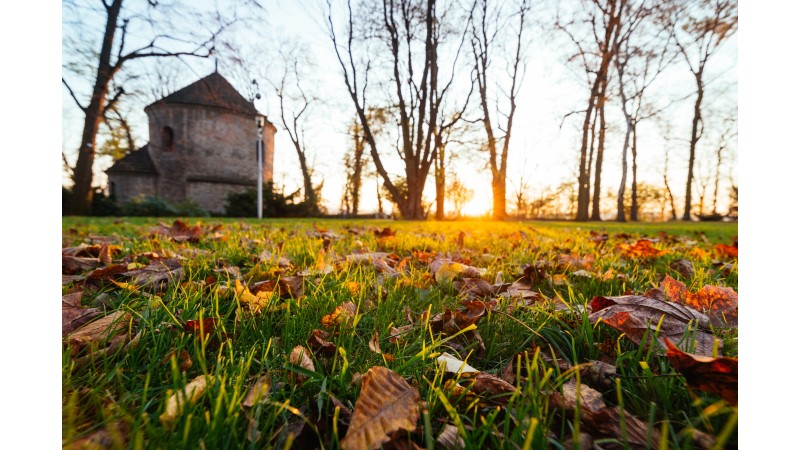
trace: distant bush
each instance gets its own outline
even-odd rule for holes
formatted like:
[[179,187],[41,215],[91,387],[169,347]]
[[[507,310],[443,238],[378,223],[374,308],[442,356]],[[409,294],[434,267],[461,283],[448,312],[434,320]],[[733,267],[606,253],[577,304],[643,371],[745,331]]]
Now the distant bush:
[[[295,199],[300,195],[300,190],[296,191],[288,195],[284,195],[276,190],[273,182],[267,182],[264,186],[262,204],[263,217],[300,217],[312,215],[314,208],[309,207],[303,203],[295,203]],[[257,193],[255,189],[249,189],[241,193],[232,193],[228,195],[225,210],[225,215],[229,217],[253,217],[257,216]]]
[[[120,209],[112,196],[107,196],[102,189],[95,188],[93,197],[91,215],[96,216],[116,216],[120,215]],[[73,197],[72,190],[62,186],[62,215],[66,215],[70,209],[69,207]]]
[[146,216],[150,217],[177,216],[204,217],[209,215],[207,212],[194,202],[189,200],[177,203],[173,203],[161,197],[154,196],[148,197],[137,197],[126,203],[121,208],[121,214],[125,216]]

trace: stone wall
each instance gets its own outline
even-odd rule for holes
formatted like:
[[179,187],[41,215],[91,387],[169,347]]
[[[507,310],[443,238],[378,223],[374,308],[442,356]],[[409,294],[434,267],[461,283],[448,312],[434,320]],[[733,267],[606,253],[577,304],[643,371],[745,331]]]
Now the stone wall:
[[155,196],[157,192],[157,180],[155,176],[149,175],[130,173],[108,173],[110,187],[118,205],[122,205],[137,197],[144,197]]
[[224,214],[228,193],[243,193],[249,186],[197,181],[189,181],[187,185],[187,196],[195,201],[203,209],[211,213]]
[[[253,116],[219,109],[187,104],[154,104],[146,109],[150,127],[150,148],[154,163],[160,174],[157,191],[160,195],[174,202],[190,199],[213,212],[223,212],[225,195],[236,185],[246,183],[255,186],[257,173],[256,143],[257,139],[257,129]],[[265,182],[271,180],[273,172],[274,139],[275,127],[268,125],[264,128],[265,154],[263,174]],[[173,131],[173,143],[172,150],[166,147],[162,134],[163,127],[170,127]]]

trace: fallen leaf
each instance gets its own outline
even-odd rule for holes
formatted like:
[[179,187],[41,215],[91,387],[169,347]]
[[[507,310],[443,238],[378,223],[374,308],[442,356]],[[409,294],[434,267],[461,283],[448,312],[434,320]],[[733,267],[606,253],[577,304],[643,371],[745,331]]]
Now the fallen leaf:
[[[556,408],[561,409],[571,420],[580,406],[580,414],[581,430],[587,432],[594,438],[612,438],[622,442],[626,441],[629,446],[636,448],[657,448],[661,433],[656,429],[650,429],[646,423],[626,411],[620,412],[620,408],[606,406],[600,393],[587,385],[581,384],[579,389],[574,379],[562,385],[562,393],[554,392],[550,395],[551,404]],[[623,421],[624,416],[624,431],[620,425]]]
[[717,244],[714,246],[714,250],[720,257],[734,258],[738,258],[738,247],[728,245],[724,244]]
[[[315,368],[309,351],[301,345],[299,345],[294,348],[290,354],[289,361],[293,365],[298,366],[310,371],[314,372]],[[290,372],[286,375],[290,383],[297,384],[302,384],[307,378],[306,376],[295,372]]]
[[593,312],[589,315],[589,319],[594,323],[600,320],[623,333],[636,344],[641,344],[649,330],[654,333],[660,322],[659,344],[664,348],[663,338],[669,338],[676,342],[681,341],[686,333],[693,338],[682,344],[688,351],[696,344],[696,352],[705,355],[710,355],[714,347],[715,338],[709,333],[705,331],[709,327],[710,321],[708,317],[698,311],[673,302],[669,302],[646,296],[631,295],[616,297],[594,297],[590,303]]
[[511,394],[516,393],[516,388],[511,384],[500,378],[490,374],[479,372],[473,377],[467,378],[472,380],[470,387],[471,391],[495,404],[503,405],[507,404]]
[[440,355],[436,358],[437,363],[445,370],[445,372],[456,374],[467,373],[478,373],[479,371],[463,361],[450,354],[445,352]]
[[386,367],[374,366],[363,376],[361,389],[349,427],[345,436],[340,443],[343,450],[370,450],[379,448],[382,444],[391,440],[391,436],[396,432],[402,430],[411,431],[416,428],[419,415],[418,403],[421,398],[417,389],[411,386],[399,375]]
[[189,354],[185,349],[181,349],[180,351],[174,350],[170,352],[162,359],[161,364],[167,364],[174,356],[178,365],[178,369],[183,373],[193,366],[193,362]]
[[626,244],[627,243],[618,244],[617,248],[625,257],[632,258],[653,259],[668,253],[668,250],[659,250],[653,247],[651,241],[646,239],[639,239],[634,245]]
[[429,264],[429,271],[434,275],[434,279],[438,282],[445,282],[452,281],[458,278],[480,278],[487,269],[480,269],[448,259],[436,259]]
[[458,428],[455,426],[447,423],[442,429],[436,440],[436,442],[442,446],[447,450],[463,450],[466,446],[464,440],[458,433]]
[[180,220],[175,220],[172,226],[168,227],[164,224],[159,224],[151,229],[150,232],[151,236],[164,236],[171,239],[176,242],[198,242],[203,234],[203,228],[199,225],[190,228],[186,223]]
[[368,345],[371,351],[378,354],[382,354],[379,343],[379,336],[377,332],[374,332],[372,337],[369,342]]
[[320,323],[326,328],[333,328],[342,323],[349,321],[355,317],[357,308],[355,304],[349,301],[347,301],[336,307],[333,312],[322,317]]
[[184,272],[179,260],[176,258],[167,258],[155,261],[143,268],[126,271],[120,274],[130,278],[130,282],[136,286],[148,288],[152,290],[164,290],[168,283],[182,279]]
[[267,307],[272,299],[271,291],[261,291],[254,295],[248,288],[247,286],[243,286],[239,279],[235,279],[235,294],[239,302],[247,306],[250,311],[254,314],[257,314]]
[[93,352],[101,347],[101,344],[111,339],[120,332],[128,328],[128,324],[132,316],[124,311],[117,311],[111,314],[97,320],[84,325],[80,328],[68,335],[68,341],[71,348],[71,354],[75,355],[85,348],[91,347]]
[[77,257],[66,255],[62,255],[62,275],[71,275],[94,269],[98,267],[100,263],[99,258],[87,257]]
[[322,330],[314,329],[311,336],[308,338],[307,343],[315,353],[321,354],[327,357],[333,357],[336,353],[336,345],[328,340],[332,334]]
[[215,329],[219,319],[211,318],[206,318],[201,320],[191,320],[187,321],[184,325],[184,330],[191,333],[197,334],[203,337],[208,336],[213,333]]
[[268,373],[258,379],[250,389],[242,402],[243,407],[249,408],[254,406],[267,398],[271,389],[271,379]]
[[63,337],[90,321],[102,313],[98,308],[85,308],[81,307],[81,302],[82,292],[76,292],[62,296],[62,337]]
[[694,270],[693,266],[691,262],[685,259],[681,259],[671,263],[670,268],[674,269],[679,273],[685,278],[691,280],[694,276]]
[[174,393],[167,401],[165,411],[160,415],[159,419],[162,424],[169,426],[173,424],[177,418],[185,409],[185,405],[194,403],[203,393],[207,387],[207,380],[205,375],[200,375],[187,384],[182,391]]
[[726,357],[713,358],[685,353],[673,345],[667,338],[666,343],[668,349],[666,355],[670,365],[683,375],[690,388],[719,394],[727,401],[734,406],[738,406],[738,359]]
[[661,283],[661,287],[667,300],[684,305],[708,315],[713,325],[719,327],[738,326],[738,294],[731,288],[706,285],[695,293],[690,292],[684,284],[667,275]]

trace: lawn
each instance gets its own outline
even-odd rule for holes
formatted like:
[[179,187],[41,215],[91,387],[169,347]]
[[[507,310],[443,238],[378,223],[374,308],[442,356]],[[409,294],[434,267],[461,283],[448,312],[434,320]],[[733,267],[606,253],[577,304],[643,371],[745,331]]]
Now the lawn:
[[151,219],[66,218],[62,221],[62,437],[65,448],[129,448],[553,448],[681,448],[737,448],[738,264],[736,223],[633,224],[549,222],[421,222],[314,220]]

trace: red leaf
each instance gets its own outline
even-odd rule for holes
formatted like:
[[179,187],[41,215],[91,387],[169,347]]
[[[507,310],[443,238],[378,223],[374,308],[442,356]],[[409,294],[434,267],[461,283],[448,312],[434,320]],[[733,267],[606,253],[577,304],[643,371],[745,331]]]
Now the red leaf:
[[668,350],[666,355],[672,367],[682,374],[691,388],[707,392],[717,393],[734,406],[738,405],[738,359],[726,357],[712,358],[682,352],[667,339],[665,340]]

